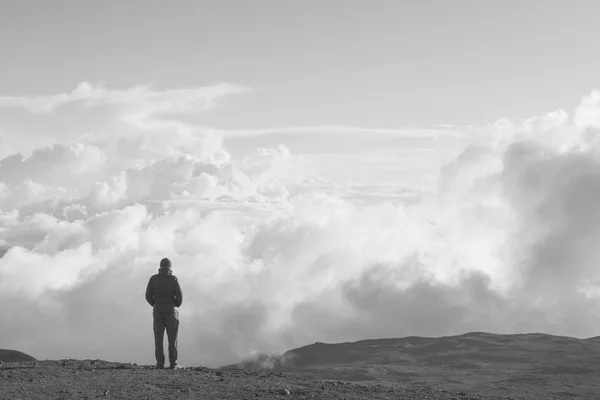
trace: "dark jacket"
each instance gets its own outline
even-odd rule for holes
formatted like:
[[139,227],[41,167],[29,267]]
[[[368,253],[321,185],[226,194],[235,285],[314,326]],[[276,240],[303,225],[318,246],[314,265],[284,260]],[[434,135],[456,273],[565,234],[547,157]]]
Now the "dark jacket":
[[163,269],[161,268],[158,274],[153,275],[149,280],[146,290],[145,297],[147,302],[158,312],[173,312],[175,308],[181,306],[183,299],[183,292],[177,277],[171,274],[169,270]]

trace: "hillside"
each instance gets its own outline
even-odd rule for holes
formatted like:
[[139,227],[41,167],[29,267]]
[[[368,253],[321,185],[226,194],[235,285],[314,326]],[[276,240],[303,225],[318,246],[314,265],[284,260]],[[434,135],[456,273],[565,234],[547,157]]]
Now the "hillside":
[[288,351],[281,356],[264,356],[235,365],[223,367],[259,371],[270,370],[300,375],[313,378],[351,381],[363,383],[374,382],[386,384],[399,383],[432,385],[458,391],[473,391],[484,394],[499,394],[509,396],[527,395],[542,398],[596,398],[600,392],[600,338],[579,339],[541,334],[527,334],[503,335],[475,332],[457,336],[436,338],[412,337],[393,339],[361,340],[357,342],[334,344],[317,343]]
[[37,361],[34,357],[16,350],[0,349],[0,362],[12,362],[33,361]]

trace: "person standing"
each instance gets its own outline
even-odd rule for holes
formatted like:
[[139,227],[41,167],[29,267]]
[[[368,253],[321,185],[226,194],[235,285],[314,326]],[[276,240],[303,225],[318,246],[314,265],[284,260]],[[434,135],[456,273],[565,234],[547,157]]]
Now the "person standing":
[[153,308],[153,327],[155,343],[155,348],[156,368],[164,368],[165,360],[163,345],[165,329],[167,333],[170,368],[177,368],[178,348],[179,314],[177,309],[181,306],[183,299],[183,292],[177,277],[172,273],[171,262],[168,258],[163,258],[160,262],[160,267],[157,274],[151,276],[148,282],[145,295],[146,300]]

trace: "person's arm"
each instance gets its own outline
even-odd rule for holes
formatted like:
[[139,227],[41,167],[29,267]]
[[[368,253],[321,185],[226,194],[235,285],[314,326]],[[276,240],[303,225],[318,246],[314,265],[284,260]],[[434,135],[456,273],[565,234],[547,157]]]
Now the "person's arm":
[[150,306],[154,306],[154,292],[152,283],[152,279],[150,277],[150,279],[148,282],[145,295],[146,300]]
[[175,290],[174,297],[174,304],[176,307],[180,307],[182,303],[183,299],[183,291],[177,277],[173,275],[174,281],[174,292]]

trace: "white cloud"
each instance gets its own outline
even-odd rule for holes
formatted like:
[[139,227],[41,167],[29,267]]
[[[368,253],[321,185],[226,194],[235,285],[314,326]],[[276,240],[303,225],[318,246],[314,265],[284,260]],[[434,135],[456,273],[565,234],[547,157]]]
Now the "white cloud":
[[[0,261],[0,301],[9,305],[18,297],[19,307],[0,310],[4,347],[15,348],[41,358],[82,357],[153,363],[149,308],[142,298],[146,283],[162,257],[169,257],[184,287],[180,345],[181,363],[217,365],[233,362],[256,351],[279,351],[316,341],[356,340],[367,337],[455,334],[471,330],[503,332],[536,331],[593,337],[600,328],[596,290],[600,208],[597,204],[600,176],[600,155],[594,126],[580,121],[595,121],[594,94],[584,101],[573,120],[562,110],[518,123],[505,119],[481,128],[468,128],[451,150],[460,153],[439,171],[436,165],[406,160],[423,158],[424,150],[388,149],[389,163],[396,157],[436,178],[433,189],[425,192],[397,182],[365,181],[339,184],[318,178],[319,167],[308,157],[276,143],[241,157],[232,157],[224,147],[220,135],[161,115],[168,107],[157,99],[150,118],[138,119],[119,135],[89,135],[0,161],[0,246],[10,249]],[[68,95],[18,101],[51,110],[68,101],[107,102],[109,90],[84,86]],[[353,175],[365,166],[347,153],[345,168]],[[159,113],[163,135],[147,134]],[[119,106],[120,115],[135,115],[124,100]],[[186,105],[170,111],[191,111],[194,101],[182,100]]]
[[574,123],[580,128],[584,128],[588,127],[593,126],[597,128],[600,127],[600,91],[593,91],[590,95],[583,98],[581,103],[576,113]]
[[[225,97],[248,92],[249,88],[222,82],[211,86],[166,90],[156,90],[148,86],[139,86],[121,90],[109,89],[102,85],[96,85],[86,82],[80,82],[72,92],[29,97],[17,96],[0,96],[0,109],[20,108],[42,116],[47,121],[44,132],[40,132],[36,129],[25,130],[15,133],[7,132],[0,144],[0,152],[7,153],[11,151],[28,155],[33,150],[41,146],[49,146],[58,143],[66,145],[79,142],[113,144],[121,140],[138,141],[145,151],[174,153],[180,148],[185,148],[187,152],[207,153],[220,148],[220,137],[208,131],[179,121],[182,115],[195,116],[219,106]],[[57,123],[53,125],[51,117],[59,114],[55,121],[77,121],[75,125],[87,129],[73,131],[69,123]],[[212,155],[218,158],[225,158],[224,154]],[[76,114],[79,110],[78,118],[68,118]]]
[[205,111],[216,106],[215,102],[218,98],[228,95],[245,92],[247,88],[225,83],[218,84],[213,86],[188,89],[177,89],[161,91],[155,91],[148,85],[135,87],[125,90],[107,90],[104,85],[95,85],[88,82],[80,82],[72,92],[52,95],[39,95],[34,97],[16,96],[0,96],[0,107],[6,107],[23,108],[35,113],[48,113],[72,103],[81,103],[86,106],[117,105],[124,107],[131,107],[130,111],[135,111],[138,116],[142,114],[146,116],[159,113],[190,113]]
[[406,128],[397,129],[389,128],[374,128],[353,126],[337,125],[323,125],[319,126],[297,126],[277,128],[261,129],[234,129],[224,130],[212,129],[216,132],[218,132],[228,137],[248,137],[268,135],[303,134],[311,135],[332,134],[344,135],[351,134],[373,134],[402,137],[430,137],[434,138],[445,137],[463,137],[465,133],[465,129],[460,129],[450,126],[441,126],[434,128],[427,129],[421,128],[416,129]]

